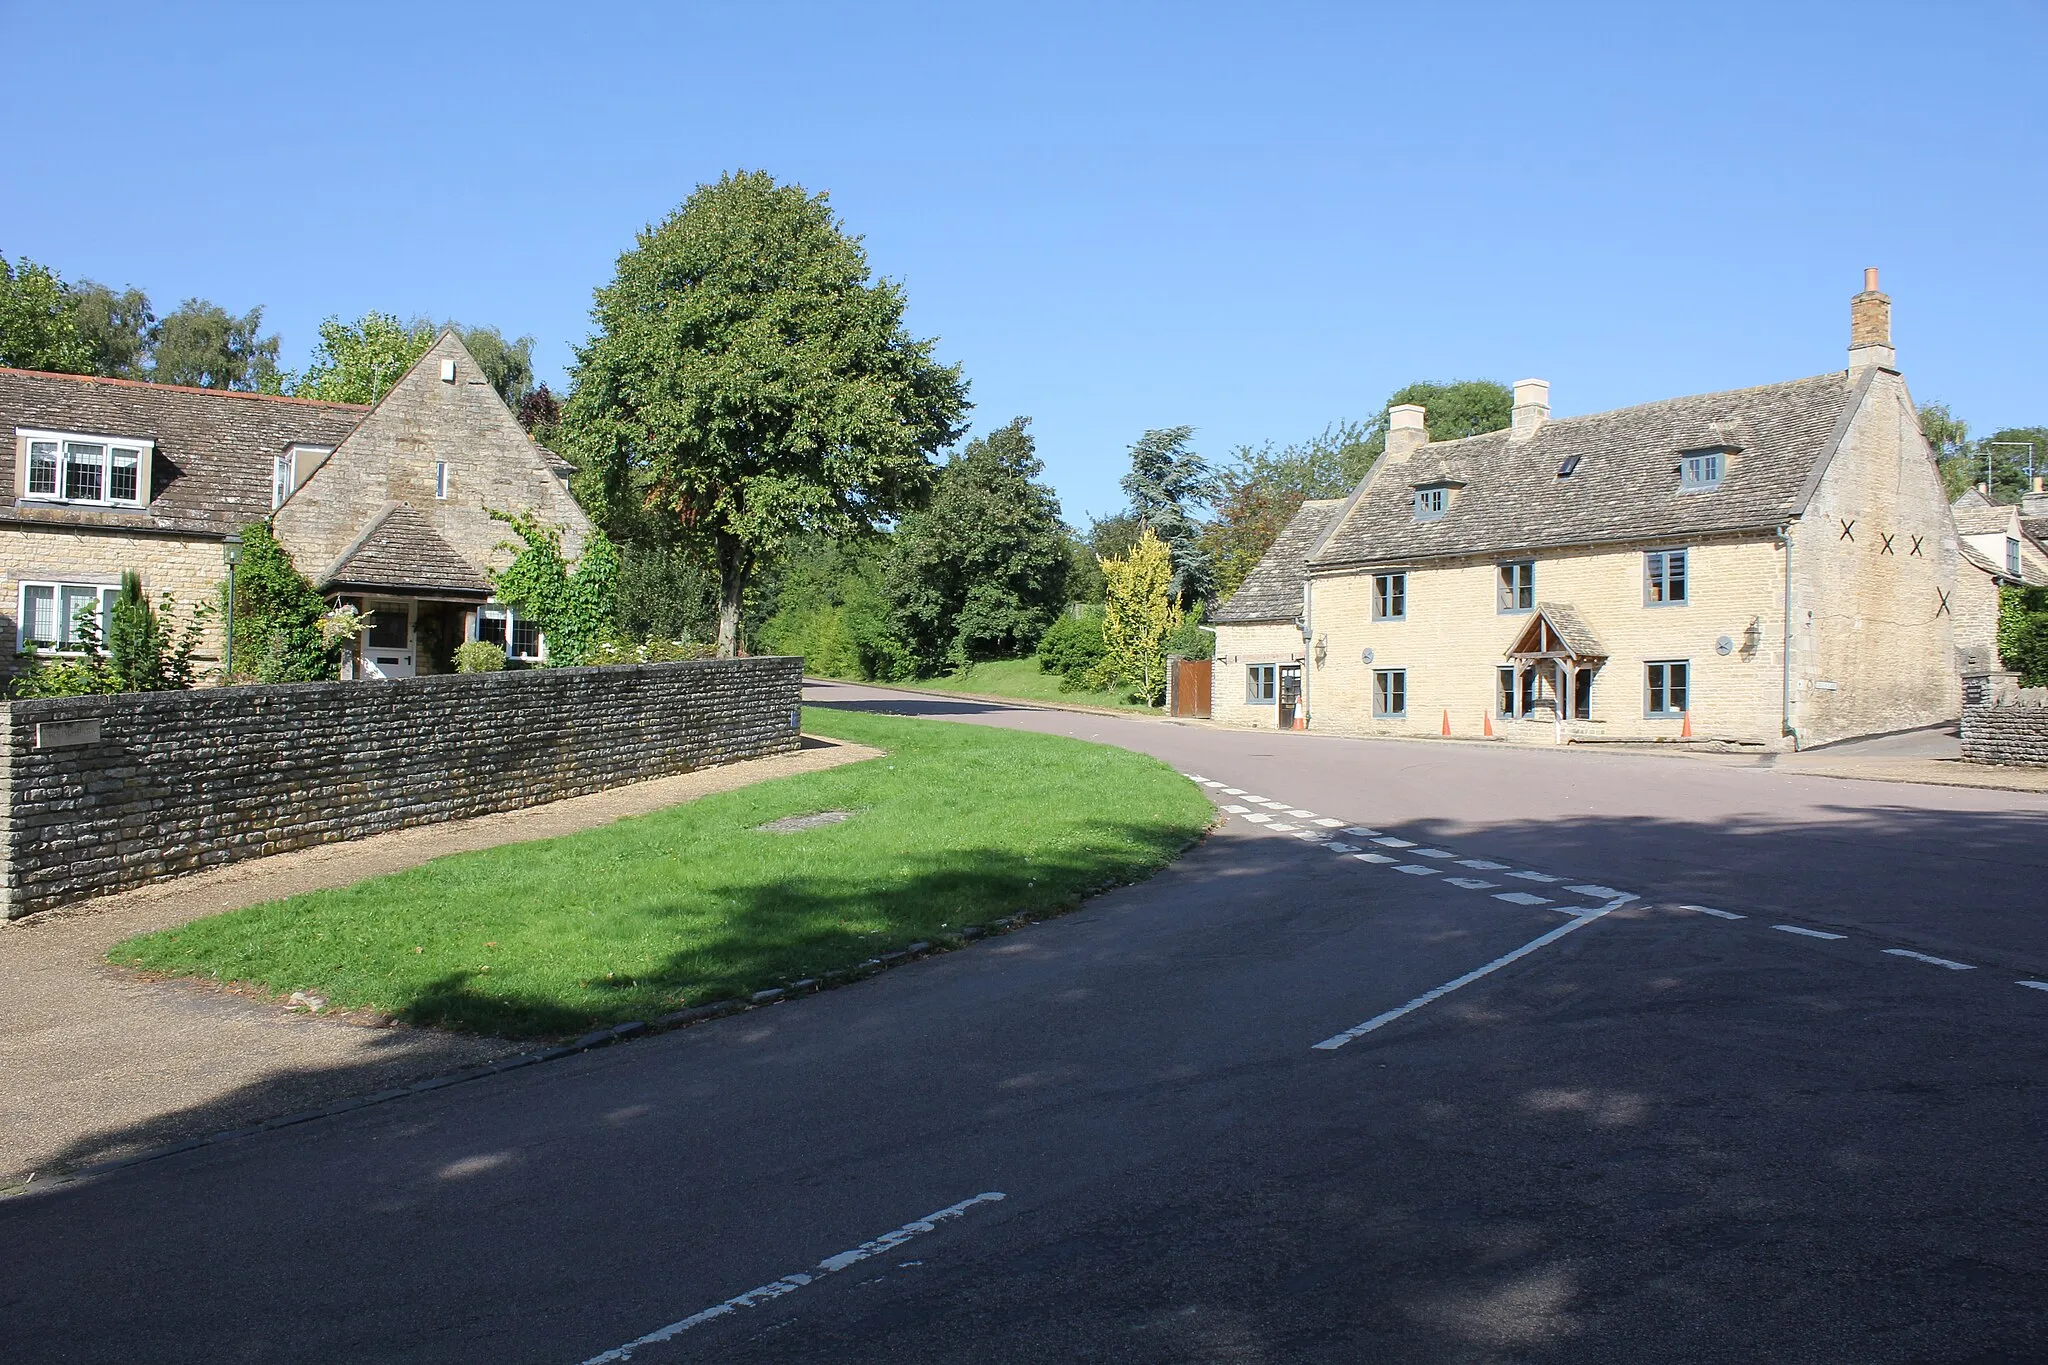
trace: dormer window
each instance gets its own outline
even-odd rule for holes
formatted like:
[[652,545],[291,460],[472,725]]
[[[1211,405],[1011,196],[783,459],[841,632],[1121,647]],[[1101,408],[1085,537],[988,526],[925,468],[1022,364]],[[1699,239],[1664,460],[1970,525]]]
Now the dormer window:
[[272,507],[275,511],[292,496],[331,451],[331,447],[294,443],[274,458]]
[[19,485],[22,499],[113,507],[140,507],[147,502],[147,469],[154,442],[59,432],[19,431],[22,453]]
[[1444,516],[1449,500],[1449,488],[1440,485],[1415,489],[1412,515],[1417,522],[1440,519]]
[[1680,467],[1680,492],[1706,491],[1718,488],[1722,481],[1725,469],[1727,452],[1719,449],[1690,452],[1682,455]]

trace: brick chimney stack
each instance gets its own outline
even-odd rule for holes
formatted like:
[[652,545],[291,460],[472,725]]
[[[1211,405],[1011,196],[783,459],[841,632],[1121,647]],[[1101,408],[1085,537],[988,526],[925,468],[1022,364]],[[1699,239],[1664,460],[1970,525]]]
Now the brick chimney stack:
[[1512,385],[1512,398],[1510,440],[1520,442],[1532,438],[1548,418],[1550,410],[1548,381],[1537,379],[1522,379]]
[[1878,268],[1869,266],[1864,273],[1864,290],[1852,298],[1851,313],[1850,373],[1853,377],[1870,368],[1896,369],[1895,350],[1891,342],[1889,297],[1878,290]]
[[1416,450],[1427,444],[1428,439],[1425,424],[1426,409],[1422,405],[1400,404],[1389,407],[1385,457],[1393,461],[1405,461]]

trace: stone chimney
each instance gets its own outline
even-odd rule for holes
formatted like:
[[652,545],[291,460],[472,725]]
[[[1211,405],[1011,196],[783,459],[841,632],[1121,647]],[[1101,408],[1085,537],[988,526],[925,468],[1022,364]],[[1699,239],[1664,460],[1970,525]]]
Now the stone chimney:
[[1512,387],[1513,404],[1511,412],[1510,440],[1525,441],[1533,437],[1549,417],[1549,382],[1539,379],[1524,379],[1515,382]]
[[1896,358],[1890,331],[1890,299],[1878,290],[1878,269],[1870,266],[1864,273],[1864,290],[1852,298],[1851,313],[1850,373],[1852,377],[1872,367],[1896,369]]
[[1400,404],[1389,407],[1385,457],[1393,461],[1403,461],[1428,442],[1425,424],[1426,410],[1422,405]]
[[2031,490],[2022,497],[2022,515],[2029,518],[2040,517],[2048,517],[2048,492],[2044,492],[2044,476],[2038,475],[2033,477]]

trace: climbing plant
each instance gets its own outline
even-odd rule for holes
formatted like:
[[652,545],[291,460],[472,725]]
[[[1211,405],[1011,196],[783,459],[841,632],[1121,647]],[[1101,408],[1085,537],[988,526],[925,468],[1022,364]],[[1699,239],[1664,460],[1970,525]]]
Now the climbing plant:
[[531,512],[507,513],[492,510],[492,517],[510,526],[521,543],[501,546],[515,551],[513,562],[494,576],[496,595],[538,626],[547,641],[549,662],[560,666],[588,662],[599,647],[618,638],[617,595],[620,559],[616,546],[601,531],[593,532],[572,570],[563,554],[560,529],[543,523]]

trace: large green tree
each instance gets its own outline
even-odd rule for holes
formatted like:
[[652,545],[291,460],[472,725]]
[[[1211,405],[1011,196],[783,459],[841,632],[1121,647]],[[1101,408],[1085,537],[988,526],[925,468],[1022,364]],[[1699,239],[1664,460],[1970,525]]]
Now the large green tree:
[[708,544],[720,578],[720,653],[736,653],[745,589],[759,561],[792,536],[808,531],[845,535],[871,528],[923,502],[934,477],[932,454],[956,440],[968,403],[961,371],[934,359],[935,342],[912,337],[903,325],[905,294],[896,282],[872,279],[862,246],[833,216],[827,199],[759,172],[736,172],[697,189],[671,217],[643,231],[595,299],[596,336],[580,349],[564,420],[571,454],[587,467],[583,492],[602,506],[639,499]]
[[280,377],[277,362],[280,345],[277,335],[261,336],[262,306],[238,316],[209,301],[191,298],[157,322],[151,332],[149,378],[160,383],[239,391],[276,391]]
[[1430,441],[1451,441],[1509,427],[1513,402],[1511,389],[1490,379],[1447,382],[1418,381],[1393,392],[1362,432],[1354,462],[1362,461],[1360,476],[1384,453],[1389,409],[1394,405],[1413,404],[1425,407],[1425,430]]
[[1130,449],[1131,467],[1120,483],[1142,530],[1148,529],[1166,545],[1172,566],[1172,586],[1178,603],[1183,606],[1210,596],[1214,590],[1214,570],[1201,539],[1198,513],[1213,503],[1219,488],[1207,460],[1189,448],[1195,430],[1188,425],[1146,431]]
[[452,322],[446,325],[456,330],[486,378],[515,413],[520,411],[522,402],[535,387],[531,356],[536,338],[527,334],[510,341],[494,326],[467,328]]
[[994,658],[1018,657],[1028,652],[1066,603],[1070,561],[1057,495],[1037,478],[1043,471],[1025,416],[973,441],[940,472],[929,507],[905,517],[894,539],[888,584],[905,634],[924,671]]
[[82,281],[72,290],[76,328],[91,349],[93,373],[114,378],[149,379],[150,357],[159,324],[147,294],[132,286],[118,293],[104,284],[88,280]]
[[65,373],[89,374],[93,372],[94,350],[78,329],[74,296],[55,272],[24,257],[11,265],[0,255],[0,366]]
[[438,334],[433,324],[421,318],[406,323],[393,314],[370,311],[351,324],[331,315],[319,325],[320,340],[306,370],[285,386],[297,396],[336,402],[376,403],[433,344]]

